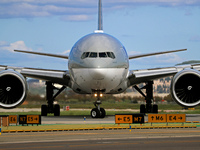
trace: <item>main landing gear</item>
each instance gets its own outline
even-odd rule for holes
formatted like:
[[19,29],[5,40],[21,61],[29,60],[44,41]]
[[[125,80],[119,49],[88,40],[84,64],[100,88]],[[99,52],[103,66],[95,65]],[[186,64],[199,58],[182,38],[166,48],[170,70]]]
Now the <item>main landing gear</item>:
[[106,116],[106,112],[104,108],[100,108],[100,103],[101,105],[100,97],[103,95],[99,92],[96,93],[98,94],[94,94],[97,96],[97,101],[94,102],[94,106],[97,108],[93,108],[91,111],[91,117],[94,118],[104,118]]
[[[55,98],[67,87],[63,86],[63,87],[59,89],[54,86],[53,83],[49,82],[46,82],[46,95],[47,105],[42,105],[41,108],[41,116],[47,116],[48,113],[54,113],[54,116],[60,116],[60,108],[59,104],[55,104],[55,105],[53,104],[55,100]],[[54,90],[58,90],[56,94],[54,96]]]
[[[141,89],[139,88],[135,85],[134,87],[141,95],[145,97],[146,103],[146,108],[144,104],[140,105],[140,113],[158,113],[158,105],[154,104],[152,106],[153,96],[153,81],[149,81],[145,83],[147,84],[142,88]],[[142,89],[146,89],[146,95],[140,90]]]

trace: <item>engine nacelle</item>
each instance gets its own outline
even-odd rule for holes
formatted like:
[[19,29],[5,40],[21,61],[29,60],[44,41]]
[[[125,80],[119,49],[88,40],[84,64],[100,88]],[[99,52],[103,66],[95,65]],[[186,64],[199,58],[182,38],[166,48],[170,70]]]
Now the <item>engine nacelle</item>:
[[0,107],[2,107],[6,109],[13,108],[23,103],[26,97],[27,91],[27,83],[24,77],[19,73],[15,71],[10,70],[0,71]]
[[184,107],[194,107],[200,104],[200,72],[196,70],[192,69],[186,69],[177,73],[173,78],[171,82],[171,84],[170,91],[173,99],[180,105]]

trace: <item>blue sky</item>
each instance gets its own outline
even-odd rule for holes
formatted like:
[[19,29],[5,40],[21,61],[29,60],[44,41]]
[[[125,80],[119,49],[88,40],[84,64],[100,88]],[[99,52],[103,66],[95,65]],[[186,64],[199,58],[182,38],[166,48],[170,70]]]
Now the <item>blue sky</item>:
[[[97,8],[98,0],[0,0],[0,65],[21,66],[40,68],[59,69],[67,69],[67,61],[62,59],[15,53],[14,54],[13,49],[18,49],[44,52],[60,54],[69,54],[70,49],[78,39],[87,34],[92,32],[97,29]],[[103,26],[104,32],[113,35],[122,42],[129,54],[137,54],[178,49],[187,48],[189,51],[137,59],[130,61],[130,69],[140,69],[167,66],[172,66],[178,63],[188,60],[200,60],[200,0],[103,0]]]

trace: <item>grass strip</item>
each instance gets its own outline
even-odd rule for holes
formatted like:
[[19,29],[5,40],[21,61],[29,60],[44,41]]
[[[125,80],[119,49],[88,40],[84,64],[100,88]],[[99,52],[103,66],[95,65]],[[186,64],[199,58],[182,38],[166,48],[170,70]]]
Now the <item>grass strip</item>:
[[[62,116],[89,116],[90,114],[90,110],[85,110],[79,109],[81,110],[77,110],[61,111],[60,114]],[[22,112],[12,112],[12,110],[9,112],[0,112],[0,115],[40,115],[41,113],[40,111],[36,111]],[[133,111],[117,110],[106,110],[106,115],[124,114],[128,114],[139,113],[139,111]],[[175,111],[167,111],[169,112],[162,111],[158,113],[167,114],[175,114],[179,113],[190,114],[200,114],[200,110],[188,110],[183,112],[178,110],[177,111],[173,112]],[[52,114],[48,114],[48,116],[55,116]]]

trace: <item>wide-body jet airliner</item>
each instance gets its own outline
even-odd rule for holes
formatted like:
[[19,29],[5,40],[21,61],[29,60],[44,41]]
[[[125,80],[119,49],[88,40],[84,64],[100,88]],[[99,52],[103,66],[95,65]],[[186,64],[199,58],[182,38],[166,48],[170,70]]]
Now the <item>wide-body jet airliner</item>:
[[[54,113],[55,117],[60,115],[60,106],[57,104],[54,105],[55,98],[67,87],[73,89],[76,93],[85,94],[93,94],[97,97],[97,101],[94,103],[95,107],[91,111],[91,116],[94,118],[104,118],[106,114],[105,109],[100,107],[101,102],[100,100],[103,94],[118,94],[124,92],[127,88],[132,87],[136,89],[141,95],[145,97],[146,105],[142,104],[140,107],[140,113],[158,113],[158,106],[153,103],[153,80],[169,76],[173,76],[171,83],[170,91],[173,99],[180,105],[184,107],[194,107],[200,104],[200,96],[199,92],[200,80],[200,64],[192,65],[176,66],[172,67],[141,70],[129,70],[129,61],[132,59],[181,51],[185,51],[186,49],[173,50],[169,51],[151,53],[138,55],[128,56],[125,48],[119,40],[103,31],[102,16],[102,2],[99,0],[98,23],[98,29],[92,33],[83,37],[75,43],[70,52],[69,56],[21,50],[15,50],[16,52],[20,52],[61,58],[64,59],[68,59],[68,70],[53,70],[30,68],[24,68],[0,65],[0,106],[6,109],[14,108],[23,103],[26,97],[28,88],[27,87],[27,77],[43,80],[46,82],[46,91],[47,105],[41,105],[41,115],[45,116],[49,113]],[[145,83],[145,86],[141,89],[146,89],[145,93],[136,85],[141,83]],[[59,89],[57,89],[53,84],[59,84],[63,86]],[[56,94],[54,90],[58,90]]]

